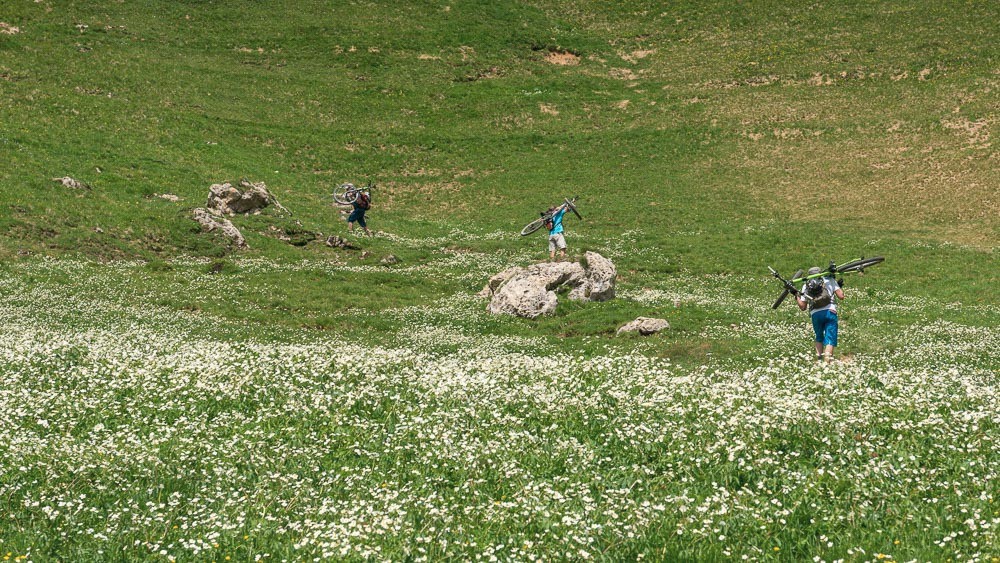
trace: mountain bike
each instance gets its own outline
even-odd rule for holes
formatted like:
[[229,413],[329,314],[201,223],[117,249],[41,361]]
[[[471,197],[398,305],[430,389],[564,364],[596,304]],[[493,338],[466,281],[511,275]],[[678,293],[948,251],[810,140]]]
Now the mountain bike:
[[521,236],[525,236],[533,233],[541,228],[548,220],[552,218],[559,209],[564,206],[575,214],[579,219],[583,219],[576,208],[575,203],[579,196],[565,199],[562,204],[549,211],[541,212],[539,217],[525,226],[520,232]]
[[333,199],[337,204],[344,205],[349,205],[355,202],[362,193],[371,196],[371,190],[376,186],[370,183],[366,186],[360,188],[350,183],[346,183],[338,186],[338,191],[333,192]]
[[[856,259],[846,262],[838,266],[832,261],[827,269],[815,274],[802,276],[803,270],[799,269],[790,279],[785,279],[774,269],[769,266],[768,269],[773,276],[783,283],[784,289],[771,307],[776,310],[789,294],[809,299],[795,286],[811,279],[840,275],[850,273],[863,273],[866,268],[879,264],[884,261],[884,257],[863,258]],[[843,286],[843,281],[838,279],[839,284]]]

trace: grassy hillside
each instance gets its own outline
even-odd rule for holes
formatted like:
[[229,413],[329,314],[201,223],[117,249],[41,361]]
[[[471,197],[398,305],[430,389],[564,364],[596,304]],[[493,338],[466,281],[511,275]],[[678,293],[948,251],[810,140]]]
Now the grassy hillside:
[[[1000,7],[994,2],[512,2],[111,2],[11,0],[0,6],[0,416],[0,493],[2,554],[40,559],[175,558],[439,558],[774,559],[976,559],[1000,556],[996,491],[1000,303],[994,292],[1000,224],[997,136]],[[571,255],[594,249],[616,261],[619,299],[599,304],[561,303],[556,315],[536,321],[492,317],[473,296],[493,272],[546,257],[544,236],[516,233],[543,208],[577,194],[584,220],[567,220]],[[768,308],[779,288],[765,266],[785,271],[863,256],[886,255],[886,263],[848,282],[839,353],[845,363],[813,366],[808,320],[789,305],[774,313]],[[233,220],[250,245],[239,251],[190,219],[214,182],[263,180],[292,216],[274,210]],[[322,237],[347,231],[329,195],[343,181],[378,183],[369,219],[378,236],[352,239],[363,251],[329,249]],[[640,315],[666,317],[672,329],[650,339],[613,337],[616,327]],[[92,187],[76,191],[51,181],[66,175]]]

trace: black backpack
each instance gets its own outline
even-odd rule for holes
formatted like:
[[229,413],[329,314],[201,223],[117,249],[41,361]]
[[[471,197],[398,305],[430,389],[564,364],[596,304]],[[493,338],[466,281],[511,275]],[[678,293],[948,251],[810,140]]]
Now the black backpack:
[[832,303],[833,296],[828,287],[824,278],[815,278],[806,283],[806,294],[811,298],[810,307],[811,310],[828,306]]
[[364,193],[360,193],[358,197],[356,202],[361,209],[368,210],[371,206],[371,201],[370,196]]

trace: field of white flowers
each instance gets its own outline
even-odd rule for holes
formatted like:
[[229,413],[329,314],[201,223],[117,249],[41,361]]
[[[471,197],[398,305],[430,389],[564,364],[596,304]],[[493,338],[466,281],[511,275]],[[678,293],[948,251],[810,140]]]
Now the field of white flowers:
[[[135,298],[127,279],[144,275],[140,263],[97,265],[51,261],[9,266],[0,271],[0,553],[7,560],[152,560],[467,559],[478,560],[663,559],[996,561],[1000,553],[1000,356],[1000,328],[921,318],[923,307],[950,307],[882,292],[860,292],[852,305],[851,339],[890,335],[894,343],[828,366],[814,363],[804,316],[773,314],[765,305],[704,277],[678,275],[663,287],[623,288],[619,298],[642,306],[683,307],[725,307],[737,321],[707,323],[703,336],[753,339],[755,353],[690,366],[653,353],[655,341],[596,336],[582,352],[530,330],[530,322],[487,316],[482,302],[463,292],[423,306],[378,312],[395,330],[377,332],[248,327],[235,320],[159,307]],[[188,291],[208,291],[227,283],[231,293],[254,289],[179,261],[175,266]],[[471,280],[498,266],[489,262],[473,270],[458,253],[429,266]],[[305,262],[294,268],[321,271],[350,270],[336,263]],[[248,260],[241,265],[246,276],[280,265]],[[902,326],[890,320],[898,309],[920,319]]]

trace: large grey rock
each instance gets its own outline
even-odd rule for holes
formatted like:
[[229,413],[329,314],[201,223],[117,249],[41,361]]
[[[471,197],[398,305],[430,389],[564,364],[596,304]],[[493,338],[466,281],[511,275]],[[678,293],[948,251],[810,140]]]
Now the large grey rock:
[[247,244],[241,232],[227,219],[216,216],[204,208],[197,208],[192,211],[193,219],[199,223],[205,231],[210,232],[219,230],[226,236],[231,239],[236,246],[242,248],[246,248]]
[[584,264],[573,262],[541,263],[523,267],[510,268],[492,277],[479,295],[491,298],[488,310],[496,314],[509,314],[527,318],[535,318],[541,315],[554,313],[558,301],[557,290],[565,287],[569,288],[568,298],[576,300],[604,301],[613,298],[616,273],[614,265],[598,253],[588,252],[585,256]]
[[488,311],[495,314],[506,314],[529,318],[535,318],[541,315],[554,313],[558,300],[555,292],[547,289],[545,285],[527,277],[518,277],[508,281],[503,287],[499,293],[495,294],[488,307]]
[[509,280],[523,268],[517,266],[513,266],[501,272],[492,276],[484,287],[477,295],[479,297],[490,298],[501,285]]
[[584,256],[584,263],[585,281],[574,288],[569,294],[569,298],[576,300],[607,301],[615,297],[615,283],[617,276],[616,268],[610,260],[595,252],[587,251]]
[[254,212],[264,208],[274,199],[263,182],[253,183],[242,179],[237,188],[228,183],[210,185],[208,199],[206,207],[215,213],[221,215]]
[[669,323],[664,319],[639,317],[634,320],[624,325],[618,329],[616,334],[620,335],[627,332],[637,332],[643,336],[654,334],[669,328]]

